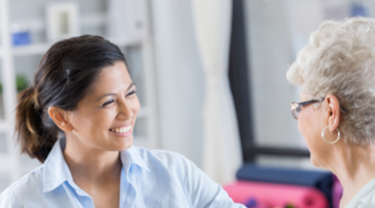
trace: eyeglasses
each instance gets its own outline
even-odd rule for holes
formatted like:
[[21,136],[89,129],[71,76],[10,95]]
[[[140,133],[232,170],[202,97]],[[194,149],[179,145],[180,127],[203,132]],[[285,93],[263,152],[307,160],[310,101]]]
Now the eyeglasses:
[[[292,102],[291,105],[291,112],[293,117],[297,120],[298,120],[298,117],[299,113],[302,109],[302,107],[313,103],[320,102],[324,101],[325,97],[322,98],[324,99],[318,100],[315,99],[313,100],[297,103],[298,102]],[[340,109],[344,114],[349,112],[346,108],[341,105],[340,104]]]
[[319,100],[314,99],[314,100],[307,101],[298,103],[296,102],[292,102],[291,105],[291,112],[293,117],[297,120],[298,120],[298,117],[299,113],[302,109],[302,107],[307,105],[310,104],[318,102],[320,102],[324,101],[325,97],[323,99]]

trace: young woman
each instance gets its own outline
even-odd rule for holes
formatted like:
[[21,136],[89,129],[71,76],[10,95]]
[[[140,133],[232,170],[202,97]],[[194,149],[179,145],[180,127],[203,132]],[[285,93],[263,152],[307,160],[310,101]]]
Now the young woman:
[[125,59],[118,47],[101,37],[86,35],[61,41],[53,45],[44,56],[35,77],[34,85],[20,94],[16,114],[16,131],[22,152],[27,153],[31,158],[36,158],[44,164],[28,174],[5,190],[0,197],[0,207],[86,207],[108,208],[129,207],[180,207],[244,207],[233,202],[222,188],[211,180],[190,161],[178,154],[160,150],[151,151],[133,146],[133,130],[140,105],[136,93],[136,87],[130,78]]

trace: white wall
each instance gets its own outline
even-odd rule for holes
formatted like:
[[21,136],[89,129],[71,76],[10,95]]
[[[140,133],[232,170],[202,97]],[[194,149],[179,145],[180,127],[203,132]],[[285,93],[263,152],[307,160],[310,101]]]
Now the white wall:
[[159,125],[159,139],[161,148],[178,152],[184,155],[201,167],[203,130],[202,114],[203,100],[205,91],[204,76],[198,53],[193,27],[191,8],[191,4],[189,0],[163,0],[151,1],[151,7],[154,43],[155,64],[158,93]]

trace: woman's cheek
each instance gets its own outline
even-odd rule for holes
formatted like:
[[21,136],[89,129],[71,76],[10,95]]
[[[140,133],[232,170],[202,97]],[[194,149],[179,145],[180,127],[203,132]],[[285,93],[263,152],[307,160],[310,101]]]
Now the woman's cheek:
[[137,114],[140,109],[140,103],[137,96],[135,96],[133,103],[133,107],[132,108],[135,115]]
[[306,121],[302,116],[301,120],[299,117],[298,124],[298,128],[309,148],[310,148],[311,144],[310,146],[309,133],[309,126],[306,122]]

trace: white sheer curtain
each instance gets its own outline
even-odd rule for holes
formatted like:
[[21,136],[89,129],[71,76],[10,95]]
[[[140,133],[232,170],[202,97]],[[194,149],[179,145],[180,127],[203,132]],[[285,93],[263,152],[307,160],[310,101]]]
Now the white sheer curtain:
[[228,75],[228,69],[232,6],[232,0],[192,0],[192,8],[198,46],[206,77],[206,94],[203,112],[204,126],[203,171],[217,182],[223,184],[234,180],[236,171],[240,166],[242,162],[242,155],[234,105],[230,90]]

